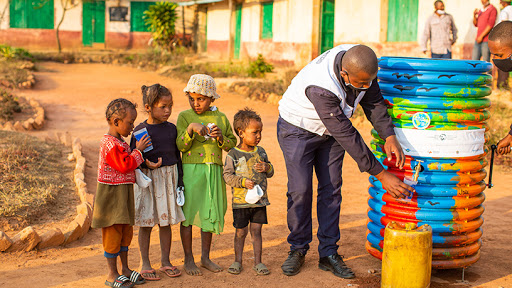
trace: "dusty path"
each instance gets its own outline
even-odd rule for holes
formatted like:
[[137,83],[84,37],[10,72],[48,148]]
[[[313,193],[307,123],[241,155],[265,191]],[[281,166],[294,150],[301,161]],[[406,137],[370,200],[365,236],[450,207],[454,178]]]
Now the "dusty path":
[[[340,253],[346,256],[347,262],[356,272],[358,279],[353,281],[339,279],[317,268],[318,253],[316,249],[318,242],[315,236],[302,273],[293,277],[284,276],[279,269],[288,252],[286,217],[286,172],[281,152],[277,143],[275,126],[278,114],[276,106],[246,100],[241,96],[221,91],[222,98],[215,104],[231,119],[236,110],[248,106],[255,108],[262,116],[264,124],[264,137],[261,145],[267,150],[270,159],[276,168],[276,174],[269,182],[269,224],[263,230],[264,243],[263,260],[273,273],[266,277],[255,277],[252,268],[252,248],[249,240],[245,249],[245,269],[241,275],[234,276],[224,272],[215,274],[205,271],[202,277],[183,276],[173,279],[163,277],[162,281],[150,282],[142,287],[209,287],[239,286],[244,287],[260,286],[277,287],[344,287],[351,283],[358,283],[360,287],[379,287],[378,277],[368,274],[368,269],[380,269],[380,262],[367,254],[364,248],[366,225],[367,175],[361,174],[351,158],[346,156],[343,174],[344,178],[341,226],[342,234]],[[47,111],[48,121],[44,131],[32,133],[43,137],[49,131],[70,133],[81,138],[87,160],[86,179],[90,189],[94,191],[96,186],[96,174],[99,140],[108,129],[104,118],[104,110],[109,101],[122,96],[141,104],[140,86],[158,82],[170,88],[175,94],[175,104],[170,121],[175,122],[178,112],[189,108],[182,91],[185,83],[151,73],[123,67],[94,64],[81,64],[67,65],[44,62],[42,71],[37,73],[38,83],[34,90],[22,92],[38,99]],[[35,252],[14,254],[0,254],[0,287],[103,287],[106,268],[101,246],[101,232],[96,229],[90,231],[84,238],[66,247]],[[487,192],[482,257],[478,263],[466,270],[466,278],[472,287],[512,287],[512,262],[509,231],[512,225],[512,178],[500,171],[496,171],[495,188]],[[234,234],[231,211],[227,209],[225,231],[219,236],[214,236],[212,257],[226,270],[234,258],[232,245]],[[460,277],[460,270],[434,272],[432,287],[462,287],[454,284]],[[183,256],[177,225],[173,230],[172,262],[176,265],[183,265]],[[158,233],[153,233],[151,244],[151,258],[155,268],[160,267]],[[137,237],[134,237],[129,256],[132,268],[137,268],[139,263]],[[200,259],[198,231],[194,230],[195,235],[194,244],[196,260]],[[359,131],[369,140],[369,128],[366,123]],[[146,120],[144,113],[140,112],[137,122]]]

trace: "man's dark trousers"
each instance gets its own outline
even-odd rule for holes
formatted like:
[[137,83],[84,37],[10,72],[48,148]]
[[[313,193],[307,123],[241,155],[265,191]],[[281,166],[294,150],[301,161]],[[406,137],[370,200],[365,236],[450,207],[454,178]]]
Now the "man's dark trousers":
[[313,167],[317,176],[318,181],[317,214],[319,226],[317,234],[320,243],[318,248],[320,258],[337,253],[338,247],[337,243],[340,238],[339,222],[340,206],[341,202],[342,166],[345,151],[337,141],[331,136],[320,136],[291,124],[287,122],[280,117],[277,124],[278,140],[285,159],[288,178],[287,206],[288,208],[287,219],[290,232],[288,239],[292,250],[299,250],[305,254],[309,248],[309,244],[312,240],[312,201],[313,191],[312,187]]

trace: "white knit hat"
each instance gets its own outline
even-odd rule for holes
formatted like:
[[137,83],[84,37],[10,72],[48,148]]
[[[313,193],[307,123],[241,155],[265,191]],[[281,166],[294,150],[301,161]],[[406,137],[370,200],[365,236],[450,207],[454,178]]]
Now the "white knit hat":
[[211,98],[216,99],[220,98],[220,96],[216,91],[216,85],[214,80],[211,76],[204,74],[196,74],[191,76],[186,86],[183,91],[186,92],[190,92],[200,94]]

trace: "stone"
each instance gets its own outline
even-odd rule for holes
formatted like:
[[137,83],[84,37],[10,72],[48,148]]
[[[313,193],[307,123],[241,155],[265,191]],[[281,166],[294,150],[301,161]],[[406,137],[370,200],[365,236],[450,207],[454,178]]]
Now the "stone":
[[79,189],[87,187],[86,186],[86,182],[85,184],[84,180],[79,179],[75,179],[75,184],[78,190]]
[[[37,115],[34,121],[34,128],[37,129],[41,129],[44,125],[44,115],[37,114]],[[51,140],[54,141],[56,140]]]
[[70,132],[66,132],[63,134],[61,134],[59,138],[62,144],[66,146],[71,146],[72,144],[72,139],[70,134],[68,133]]
[[38,103],[37,101],[33,99],[29,99],[29,103],[31,107],[32,106],[34,108],[36,108],[36,114],[37,112],[37,108],[40,107],[39,101]]
[[3,130],[12,131],[14,131],[14,129],[13,125],[11,121],[9,121],[5,123],[3,127]]
[[81,232],[79,238],[79,239],[83,237],[89,231],[91,224],[91,218],[87,217],[89,216],[85,214],[78,214],[75,218],[75,220],[73,220],[81,226]]
[[77,212],[77,214],[83,214],[87,215],[91,220],[92,218],[92,211],[93,213],[92,207],[89,203],[85,202],[84,202],[81,204],[76,206]]
[[78,239],[82,233],[82,229],[80,225],[74,220],[68,225],[68,226],[65,233],[64,232],[65,240],[62,245],[66,245]]
[[73,161],[75,160],[75,157],[73,153],[69,153],[67,157],[68,161],[72,162]]
[[57,228],[53,229],[46,232],[41,236],[41,242],[37,245],[37,249],[41,250],[50,247],[54,247],[59,246],[65,241],[65,237],[61,230]]
[[7,250],[12,244],[12,240],[2,231],[0,231],[0,252],[3,252]]
[[88,202],[87,197],[88,199],[88,191],[86,187],[78,187],[78,192],[81,202],[82,203],[86,203]]
[[85,157],[81,156],[76,157],[76,155],[75,154],[76,159],[76,163],[74,171],[77,172],[83,173],[85,170],[85,164],[86,160]]
[[20,121],[16,121],[13,126],[14,130],[19,131],[23,131],[25,130],[23,126]]
[[41,241],[41,237],[37,233],[32,226],[28,226],[12,238],[13,244],[5,251],[8,252],[25,251],[29,251],[35,248],[37,244]]
[[76,179],[81,179],[79,180],[85,181],[85,176],[83,172],[75,170],[74,174],[74,178],[76,182]]
[[30,119],[24,121],[22,125],[23,125],[24,129],[29,131],[34,129],[33,125],[32,124],[34,123],[34,119],[30,118]]

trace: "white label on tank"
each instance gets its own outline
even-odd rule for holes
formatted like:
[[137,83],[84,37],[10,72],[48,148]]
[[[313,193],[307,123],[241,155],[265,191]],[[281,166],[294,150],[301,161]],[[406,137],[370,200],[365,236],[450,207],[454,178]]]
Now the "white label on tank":
[[466,157],[479,155],[484,153],[484,149],[485,137],[484,138],[485,129],[469,130],[422,130],[398,128],[394,128],[397,137],[406,155],[412,156],[429,157]]

